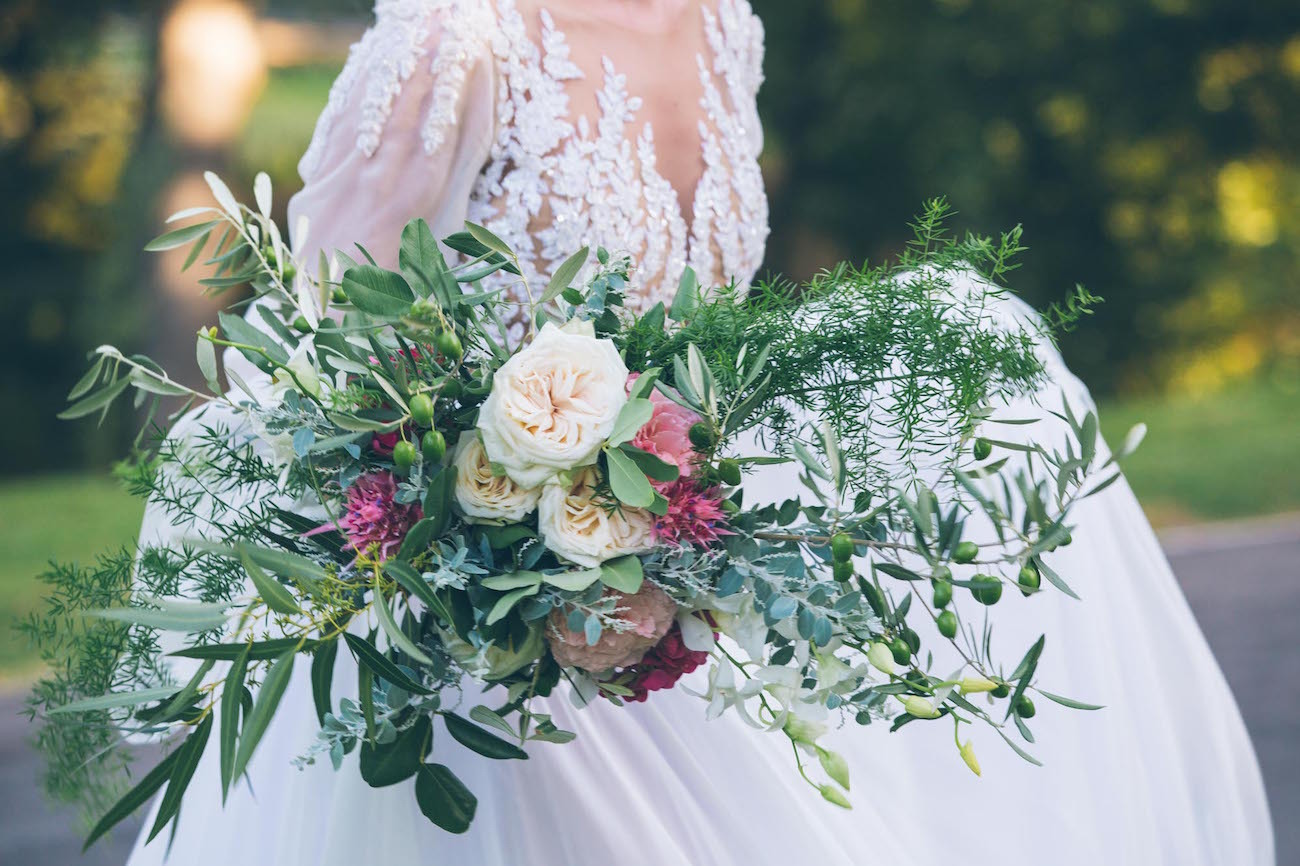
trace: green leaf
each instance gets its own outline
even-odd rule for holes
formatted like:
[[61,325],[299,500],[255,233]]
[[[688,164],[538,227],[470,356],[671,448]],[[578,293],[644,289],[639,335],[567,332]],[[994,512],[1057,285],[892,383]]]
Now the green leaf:
[[233,780],[240,713],[240,704],[247,668],[249,653],[247,648],[235,661],[226,675],[220,705],[220,716],[221,728],[219,742],[220,769],[223,805],[227,796],[230,785]]
[[581,271],[586,262],[589,255],[589,247],[584,247],[564,261],[555,271],[540,299],[539,304],[548,303],[568,288]]
[[455,466],[445,466],[430,478],[429,487],[423,502],[424,518],[433,521],[430,530],[433,537],[438,537],[445,533],[453,517],[452,505],[456,481],[457,471]]
[[649,397],[662,372],[662,368],[656,367],[647,370],[639,375],[629,390],[629,401]]
[[1077,600],[1081,600],[1079,595],[1052,569],[1043,560],[1041,556],[1036,556],[1033,561],[1038,568],[1041,574],[1056,588],[1067,595]]
[[323,567],[306,557],[284,550],[280,550],[247,544],[241,544],[235,551],[238,556],[246,555],[259,566],[281,576],[297,579],[303,579],[314,582],[327,579],[329,574]]
[[694,270],[688,266],[683,273],[676,293],[668,314],[671,320],[677,322],[683,321],[693,313],[698,304],[699,296],[698,290],[699,288],[698,279]]
[[131,384],[131,378],[123,376],[85,398],[73,404],[56,416],[61,420],[70,420],[86,416],[107,407]]
[[232,661],[237,659],[247,647],[249,660],[264,660],[277,658],[287,650],[291,650],[307,652],[313,650],[318,642],[309,640],[305,641],[299,638],[277,638],[264,641],[251,643],[209,644],[192,647],[172,652],[169,656],[201,660],[210,659]]
[[362,665],[382,679],[407,691],[424,695],[434,694],[430,690],[404,673],[369,641],[361,637],[345,631],[344,638]]
[[643,426],[650,421],[654,411],[654,405],[651,400],[644,398],[636,398],[628,401],[623,407],[618,415],[607,441],[607,448],[614,448],[633,439]]
[[214,345],[203,331],[196,338],[196,360],[205,382],[211,391],[215,394],[219,394],[221,390],[217,377],[218,372]]
[[240,349],[241,353],[252,363],[267,372],[270,368],[267,357],[279,364],[287,364],[289,357],[287,350],[270,336],[241,317],[221,311],[218,315],[218,322],[224,335],[232,342],[260,348],[266,352],[266,357],[259,353],[250,350]]
[[1054,702],[1072,709],[1088,711],[1093,711],[1103,709],[1104,705],[1097,705],[1086,703],[1048,692],[1038,688],[1036,691],[1043,696]]
[[480,584],[489,589],[500,591],[508,591],[524,587],[537,587],[546,578],[541,573],[533,571],[518,571],[511,573],[493,576],[483,579]]
[[500,238],[483,226],[467,221],[465,225],[467,230],[472,237],[486,248],[502,255],[508,259],[513,260],[517,258],[513,250]]
[[74,401],[81,397],[90,391],[98,381],[108,359],[103,355],[97,355],[88,370],[78,381],[67,395],[67,400]]
[[155,238],[145,245],[144,249],[148,252],[160,252],[182,247],[200,237],[208,234],[222,220],[212,220],[195,224],[170,231]]
[[178,757],[172,768],[166,791],[162,799],[153,825],[146,841],[152,841],[166,825],[178,812],[185,791],[191,781],[207,743],[212,728],[213,718],[209,713],[198,725],[177,750]]
[[626,505],[638,508],[646,508],[654,502],[654,491],[645,474],[629,456],[618,450],[608,450],[606,454],[609,472],[609,482],[614,495]]
[[619,450],[628,456],[650,480],[660,482],[669,482],[677,480],[680,476],[680,471],[677,466],[628,443],[619,446]]
[[432,726],[429,715],[421,715],[413,726],[400,733],[392,743],[381,745],[364,742],[360,750],[360,770],[362,778],[372,787],[387,787],[404,781],[417,773],[428,750],[432,735]]
[[170,721],[193,703],[205,678],[215,664],[214,660],[205,660],[187,683],[157,714],[152,716],[151,721],[158,723]]
[[485,624],[490,626],[504,618],[517,603],[524,598],[535,595],[539,592],[539,585],[531,585],[518,588],[509,592],[497,601],[485,619]]
[[270,610],[287,615],[296,615],[302,612],[293,594],[278,581],[266,573],[259,565],[255,563],[244,547],[239,545],[240,560],[262,599]]
[[464,833],[472,822],[477,806],[477,799],[450,769],[440,764],[425,764],[420,767],[416,782],[416,798],[422,813],[437,826],[451,833]]
[[135,705],[168,699],[177,693],[175,685],[127,692],[117,692],[78,700],[50,709],[48,715],[89,712]]
[[458,301],[464,303],[457,278],[453,275],[426,221],[421,218],[410,222],[403,229],[399,254],[399,266],[410,284],[423,297],[432,297],[442,307],[449,308]]
[[311,676],[314,704],[319,723],[323,726],[326,713],[332,712],[332,699],[331,695],[333,676],[339,643],[336,638],[322,644],[314,651],[311,669]]
[[272,663],[258,692],[252,709],[245,722],[232,772],[232,778],[237,778],[243,774],[258,744],[268,727],[289,682],[296,654],[296,650],[289,650],[282,654]]
[[475,725],[454,713],[444,712],[442,716],[449,733],[457,742],[485,757],[497,760],[513,759],[526,760],[530,757],[523,749]]
[[424,580],[423,576],[407,563],[400,560],[389,560],[384,565],[385,572],[409,592],[418,598],[431,610],[445,622],[452,622],[451,615],[442,601],[437,596],[433,588]]
[[641,587],[644,577],[643,567],[639,558],[633,554],[604,562],[601,567],[601,580],[605,586],[626,594],[636,593]]
[[469,715],[470,719],[496,729],[509,736],[514,737],[516,733],[505,719],[484,705],[478,705],[470,710]]
[[135,810],[149,801],[153,796],[171,776],[173,768],[180,756],[182,750],[178,748],[169,754],[115,804],[109,810],[91,831],[83,847],[83,852],[89,849],[92,844],[114,826],[132,814]]
[[228,603],[214,604],[157,599],[149,596],[140,595],[141,599],[158,608],[132,607],[86,611],[87,616],[118,621],[166,631],[193,633],[208,631],[223,626],[229,618]]
[[409,638],[398,625],[391,610],[389,600],[384,597],[377,579],[373,587],[374,599],[374,606],[380,623],[392,644],[421,664],[430,666],[434,663],[423,650]]
[[1042,635],[1029,649],[1009,679],[1017,682],[1017,684],[1008,701],[1008,709],[1004,719],[1010,717],[1020,698],[1028,687],[1032,679],[1045,644],[1045,635]]
[[371,265],[359,265],[347,270],[343,276],[341,287],[349,302],[362,312],[381,317],[399,317],[408,311],[416,298],[405,278],[400,274]]
[[584,590],[601,578],[603,572],[599,567],[577,571],[566,572],[561,574],[545,575],[544,579],[546,583],[563,591],[576,592]]

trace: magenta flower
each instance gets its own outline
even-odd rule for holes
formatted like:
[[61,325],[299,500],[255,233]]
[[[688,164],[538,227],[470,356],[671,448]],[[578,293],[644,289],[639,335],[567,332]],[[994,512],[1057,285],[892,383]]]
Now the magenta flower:
[[398,549],[411,527],[424,517],[422,509],[418,504],[405,505],[396,501],[397,483],[393,475],[385,470],[362,475],[346,492],[346,514],[333,526],[322,527],[311,534],[334,529],[341,531],[348,540],[347,547],[359,553],[374,546],[381,560],[386,560]]
[[692,544],[703,547],[717,543],[722,536],[734,534],[726,527],[726,516],[722,508],[718,489],[703,489],[692,479],[684,479],[657,486],[659,491],[668,501],[667,513],[656,520],[656,535],[662,541],[677,544]]

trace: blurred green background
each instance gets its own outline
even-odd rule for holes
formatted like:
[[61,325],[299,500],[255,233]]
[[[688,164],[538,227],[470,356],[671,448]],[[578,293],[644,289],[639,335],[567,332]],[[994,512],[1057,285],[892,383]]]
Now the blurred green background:
[[[1078,281],[1107,299],[1102,309],[1063,339],[1063,352],[1102,403],[1103,428],[1113,440],[1141,419],[1151,432],[1128,472],[1154,521],[1166,525],[1300,510],[1300,25],[1295,0],[1089,0],[752,0],[767,25],[767,80],[759,101],[768,134],[764,162],[774,218],[767,268],[799,277],[838,258],[880,257],[897,250],[922,199],[945,193],[959,211],[956,228],[992,233],[1022,222],[1030,250],[1012,285],[1037,305],[1059,299]],[[0,12],[0,248],[6,328],[0,396],[7,410],[0,448],[0,611],[23,616],[39,603],[35,575],[48,558],[83,559],[110,545],[130,543],[141,510],[108,477],[111,460],[129,446],[134,420],[125,411],[96,426],[54,420],[90,348],[109,341],[187,368],[193,330],[213,317],[215,305],[173,274],[177,262],[137,252],[170,211],[207,199],[198,173],[210,167],[244,190],[258,169],[271,172],[281,202],[298,186],[295,167],[342,59],[370,16],[363,0],[320,2],[10,0]],[[0,627],[0,677],[29,671],[32,659],[15,635]]]

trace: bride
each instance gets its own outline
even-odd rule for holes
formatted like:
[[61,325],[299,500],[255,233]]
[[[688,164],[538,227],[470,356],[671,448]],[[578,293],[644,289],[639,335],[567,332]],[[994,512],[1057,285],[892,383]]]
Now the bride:
[[[447,835],[426,821],[406,786],[370,789],[353,768],[290,765],[310,747],[317,727],[305,668],[249,768],[249,778],[222,805],[215,750],[208,750],[172,841],[139,842],[129,864],[312,866],[339,864],[514,866],[842,864],[1133,864],[1265,866],[1274,862],[1272,831],[1256,761],[1236,705],[1129,487],[1120,481],[1077,510],[1076,544],[1059,552],[1059,569],[1075,576],[1083,603],[1049,592],[997,610],[998,640],[1013,648],[1049,634],[1040,676],[1057,691],[1108,707],[1094,714],[1043,707],[1042,768],[1030,766],[992,739],[979,744],[984,776],[977,779],[959,760],[946,728],[915,725],[890,736],[880,724],[829,735],[852,768],[856,809],[848,812],[822,802],[794,779],[785,738],[748,730],[734,713],[706,724],[703,703],[681,687],[625,708],[551,706],[561,726],[579,733],[575,743],[536,749],[528,762],[488,762],[464,751],[452,767],[482,799],[473,829],[463,836]],[[377,22],[353,49],[300,166],[306,186],[289,207],[303,261],[359,241],[383,264],[395,263],[401,226],[420,215],[440,238],[475,220],[513,245],[532,278],[586,244],[630,251],[636,259],[640,307],[670,297],[685,266],[694,268],[704,283],[751,280],[764,256],[768,211],[757,160],[763,141],[754,98],[762,79],[763,29],[744,0],[528,0],[378,0]],[[1045,345],[1053,386],[1077,405],[1089,402],[1086,392]],[[776,468],[754,480],[776,500],[788,493],[789,479]],[[355,675],[340,662],[334,694],[355,690]],[[1027,314],[1016,301],[1001,299],[1008,317]],[[151,510],[145,534],[168,531]]]

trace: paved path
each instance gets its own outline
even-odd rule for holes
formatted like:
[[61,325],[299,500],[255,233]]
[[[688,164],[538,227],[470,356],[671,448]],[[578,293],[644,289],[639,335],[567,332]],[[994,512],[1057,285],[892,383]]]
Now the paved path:
[[[1170,558],[1202,626],[1234,690],[1258,750],[1274,814],[1280,866],[1300,866],[1300,823],[1290,817],[1300,813],[1300,640],[1296,639],[1300,622],[1300,522],[1282,521],[1272,524],[1170,533],[1165,536]],[[25,718],[17,715],[22,699],[20,694],[0,694],[0,863],[27,866],[122,866],[139,825],[136,821],[95,846],[85,857],[79,857],[82,829],[68,812],[54,809],[43,801],[35,782],[39,766],[25,743]]]

